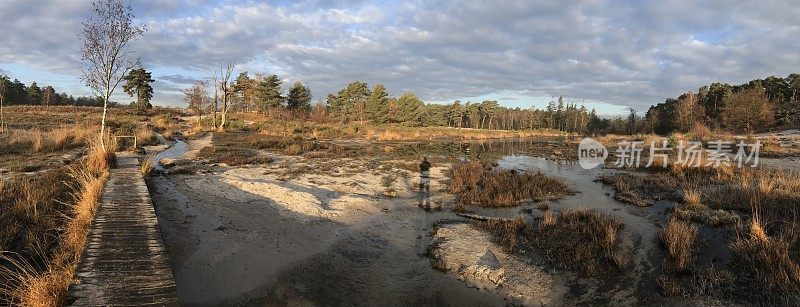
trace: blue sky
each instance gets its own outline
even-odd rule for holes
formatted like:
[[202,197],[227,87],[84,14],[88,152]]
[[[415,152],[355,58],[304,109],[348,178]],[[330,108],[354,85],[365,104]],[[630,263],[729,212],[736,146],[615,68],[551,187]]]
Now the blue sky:
[[[410,90],[427,102],[496,100],[509,107],[542,107],[559,96],[597,110],[602,114],[618,114],[630,107],[644,113],[648,106],[714,81],[738,83],[771,75],[783,76],[800,71],[800,17],[800,7],[792,1],[764,1],[745,3],[734,1],[614,1],[608,0],[564,1],[420,1],[398,2],[372,1],[239,1],[163,0],[133,2],[138,21],[147,24],[148,32],[134,45],[145,67],[156,78],[154,104],[182,106],[181,90],[197,80],[207,79],[206,71],[231,58],[238,58],[237,70],[280,75],[286,87],[297,80],[308,84],[317,100],[355,80],[384,84],[394,96]],[[81,65],[79,54],[81,21],[89,12],[90,1],[29,1],[3,0],[0,18],[5,23],[0,29],[0,70],[28,84],[34,80],[74,95],[87,95],[91,93],[79,80]],[[117,88],[116,100],[131,101]]]

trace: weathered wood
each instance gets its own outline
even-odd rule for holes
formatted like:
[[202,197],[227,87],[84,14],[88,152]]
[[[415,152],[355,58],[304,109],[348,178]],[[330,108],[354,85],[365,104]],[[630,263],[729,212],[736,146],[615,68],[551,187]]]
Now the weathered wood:
[[75,276],[78,283],[69,287],[69,298],[72,306],[108,306],[179,305],[173,274],[171,270],[169,258],[164,245],[151,199],[143,178],[139,170],[137,157],[118,155],[117,162],[118,167],[112,171],[103,193],[94,219],[87,235],[86,243]]

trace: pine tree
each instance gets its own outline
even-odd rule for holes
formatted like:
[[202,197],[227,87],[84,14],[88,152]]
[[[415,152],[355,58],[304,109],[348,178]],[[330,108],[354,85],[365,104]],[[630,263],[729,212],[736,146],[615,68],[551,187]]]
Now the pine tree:
[[132,69],[129,74],[122,78],[127,82],[123,86],[123,91],[130,95],[132,97],[136,98],[134,105],[140,110],[145,110],[152,107],[149,102],[153,95],[153,89],[150,83],[154,82],[151,76],[151,73],[146,71],[144,68]]
[[289,109],[294,111],[299,110],[306,112],[310,111],[311,107],[310,102],[312,98],[311,92],[305,85],[300,82],[295,82],[289,92],[287,99],[287,106]]
[[28,89],[27,92],[27,102],[30,104],[37,105],[41,103],[42,93],[41,89],[40,89],[35,81],[34,81]]
[[389,105],[389,101],[388,94],[385,88],[382,84],[376,84],[373,88],[371,93],[367,101],[367,118],[373,123],[384,123],[388,121]]
[[281,87],[282,81],[275,75],[270,75],[259,82],[257,90],[257,94],[262,114],[267,112],[267,111],[276,109],[281,106],[282,106],[284,99],[281,92]]

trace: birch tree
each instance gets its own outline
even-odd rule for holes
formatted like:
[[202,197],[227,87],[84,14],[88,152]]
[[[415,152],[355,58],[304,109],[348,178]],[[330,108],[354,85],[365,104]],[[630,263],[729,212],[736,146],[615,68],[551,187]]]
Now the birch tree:
[[230,86],[230,79],[233,73],[236,64],[236,60],[235,58],[220,66],[220,82],[219,86],[222,93],[222,101],[223,105],[221,113],[221,121],[219,129],[224,130],[226,122],[226,116],[229,106],[229,98],[232,93]]
[[3,104],[5,99],[5,95],[7,88],[7,77],[2,75],[0,75],[0,133],[5,133],[5,126],[3,110]]
[[146,26],[134,24],[134,16],[130,4],[126,4],[119,0],[99,0],[91,4],[93,13],[83,21],[83,36],[84,44],[81,50],[83,69],[82,81],[103,99],[103,112],[99,137],[101,146],[105,150],[104,138],[109,99],[128,71],[138,64],[138,59],[131,48],[130,43],[144,33]]

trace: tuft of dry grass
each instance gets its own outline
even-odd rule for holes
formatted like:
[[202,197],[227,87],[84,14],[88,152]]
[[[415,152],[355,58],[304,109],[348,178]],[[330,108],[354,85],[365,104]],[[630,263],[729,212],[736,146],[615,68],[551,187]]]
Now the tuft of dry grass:
[[549,210],[544,213],[543,219],[541,225],[543,227],[547,227],[555,225],[557,219],[555,215],[552,210]]
[[112,140],[114,139],[107,138],[106,142],[106,147],[104,150],[99,144],[99,142],[92,140],[90,146],[88,155],[86,159],[87,169],[96,176],[98,176],[114,166],[116,162],[116,155],[115,153],[116,145]]
[[149,176],[153,170],[154,164],[155,155],[149,155],[145,157],[144,157],[140,164],[140,171],[145,178]]
[[136,141],[138,146],[144,146],[153,144],[156,140],[156,136],[152,129],[146,126],[138,128],[135,132]]
[[525,201],[550,197],[562,197],[570,193],[564,181],[551,177],[539,172],[522,172],[499,170],[495,171],[479,162],[467,162],[454,165],[451,170],[451,183],[449,187],[449,192],[455,194],[458,202],[470,206],[493,207],[504,207],[515,206]]
[[613,268],[622,269],[627,265],[627,258],[616,247],[619,241],[619,232],[622,227],[621,221],[613,216],[599,212],[581,209],[563,211],[558,219],[546,217],[537,227],[530,227],[526,229],[525,236],[528,242],[544,250],[549,257],[565,267],[592,276]]
[[671,218],[659,237],[666,248],[670,258],[672,266],[675,272],[685,272],[689,270],[693,267],[695,256],[695,239],[698,231],[698,227],[687,222],[682,221],[676,218]]
[[792,247],[796,246],[800,229],[796,223],[778,235],[769,236],[763,225],[759,214],[755,214],[750,221],[749,226],[741,230],[739,234],[730,245],[736,265],[740,273],[739,280],[742,285],[743,290],[758,300],[786,304],[800,301],[800,266],[792,256]]
[[700,205],[701,203],[701,194],[698,190],[694,189],[684,189],[683,192],[683,196],[684,202],[688,205]]
[[52,307],[63,306],[65,303],[65,289],[72,283],[72,277],[69,270],[61,269],[48,268],[43,272],[35,264],[27,262],[21,255],[7,252],[0,254],[0,261],[6,262],[10,265],[0,268],[0,278],[4,278],[7,284],[3,286],[0,292],[5,299],[5,303],[12,306],[31,306]]
[[472,225],[480,229],[487,231],[499,239],[499,243],[510,250],[514,250],[517,246],[520,234],[526,225],[522,218],[517,217],[513,219],[492,219],[485,221],[471,221]]

